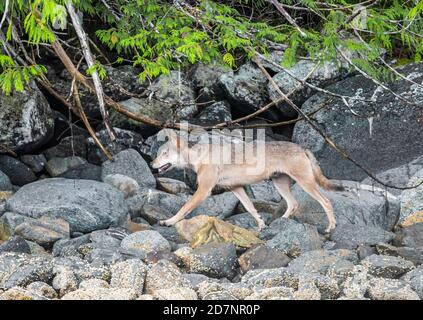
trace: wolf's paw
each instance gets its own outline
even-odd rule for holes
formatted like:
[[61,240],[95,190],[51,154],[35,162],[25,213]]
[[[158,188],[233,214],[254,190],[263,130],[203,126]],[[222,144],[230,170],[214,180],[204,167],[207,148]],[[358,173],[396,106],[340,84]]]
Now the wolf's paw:
[[169,227],[174,225],[177,221],[177,220],[171,218],[171,219],[164,220],[160,220],[159,223],[159,225],[163,226],[167,226]]
[[336,228],[336,222],[330,222],[326,229],[325,228],[325,233],[329,233]]

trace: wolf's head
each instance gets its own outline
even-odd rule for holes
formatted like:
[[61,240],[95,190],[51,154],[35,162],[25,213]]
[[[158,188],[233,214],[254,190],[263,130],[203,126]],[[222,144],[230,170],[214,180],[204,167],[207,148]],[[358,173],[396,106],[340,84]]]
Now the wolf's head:
[[160,147],[157,153],[157,157],[151,162],[151,168],[158,170],[159,173],[163,173],[169,170],[174,167],[181,168],[187,167],[188,163],[186,157],[186,152],[188,148],[188,144],[184,139],[180,137],[172,130],[166,129],[164,134],[168,137],[168,141]]

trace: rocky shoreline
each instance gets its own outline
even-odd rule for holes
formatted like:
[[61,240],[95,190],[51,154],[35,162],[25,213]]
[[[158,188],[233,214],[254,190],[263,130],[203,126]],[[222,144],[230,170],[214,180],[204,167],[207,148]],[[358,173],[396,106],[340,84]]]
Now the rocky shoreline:
[[[289,127],[266,129],[266,140],[291,140],[312,150],[321,164],[325,175],[342,183],[347,189],[342,192],[324,192],[333,203],[338,225],[331,234],[325,234],[326,218],[321,206],[296,185],[291,188],[301,207],[292,219],[281,218],[285,204],[271,183],[265,181],[248,187],[247,192],[269,226],[258,234],[261,243],[247,249],[229,242],[209,243],[193,248],[178,228],[158,226],[158,221],[174,215],[195,190],[195,174],[188,170],[172,170],[161,176],[153,175],[147,163],[154,158],[160,143],[155,129],[112,113],[110,118],[118,139],[112,143],[100,124],[96,129],[97,135],[115,158],[108,161],[78,122],[72,123],[52,98],[34,86],[30,93],[0,96],[0,143],[14,150],[18,157],[0,153],[0,300],[95,299],[122,299],[126,300],[175,299],[247,300],[256,299],[367,299],[378,300],[423,299],[423,186],[408,190],[386,189],[375,184],[359,170],[333,152],[304,121]],[[349,107],[339,99],[330,99],[298,83],[292,83],[273,65],[265,65],[285,93],[295,89],[294,101],[309,113],[324,103],[329,104],[313,117],[332,138],[355,159],[365,164],[385,182],[401,186],[418,184],[423,178],[422,88],[404,80],[396,80],[391,86],[395,92],[419,102],[419,106],[409,106],[358,75],[351,73],[341,65],[330,64],[318,70],[310,81],[333,92],[363,98],[349,100]],[[178,121],[185,120],[199,124],[213,124],[228,121],[249,113],[275,99],[275,93],[258,68],[249,63],[234,72],[215,66],[198,65],[182,75],[175,71],[148,84],[137,84],[135,70],[126,67],[108,68],[107,93],[130,110],[160,120]],[[255,222],[231,192],[216,191],[187,218],[203,215],[216,217],[239,227],[254,230]],[[268,122],[295,119],[296,113],[281,104],[262,115]],[[71,81],[65,72],[51,67],[48,75],[65,94]],[[423,67],[421,63],[407,65],[400,70],[414,82],[423,83]],[[90,117],[96,120],[96,100],[82,90],[81,97]],[[300,77],[312,68],[305,59],[291,69]],[[149,97],[126,97],[121,87],[135,94],[148,91]]]

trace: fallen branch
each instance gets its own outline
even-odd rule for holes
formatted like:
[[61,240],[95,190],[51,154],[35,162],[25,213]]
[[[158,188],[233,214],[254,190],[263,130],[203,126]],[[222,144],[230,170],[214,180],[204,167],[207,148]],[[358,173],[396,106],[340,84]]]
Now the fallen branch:
[[305,37],[307,36],[306,34],[299,26],[296,22],[288,13],[284,8],[284,6],[276,0],[268,0],[266,1],[274,5],[277,10],[282,14],[293,27],[298,30],[298,31],[301,35],[301,36]]
[[[80,43],[88,68],[94,68],[95,66],[94,60],[90,49],[89,44],[88,38],[82,26],[79,18],[71,1],[67,0],[65,4],[71,18],[73,26],[79,39]],[[104,94],[100,78],[97,70],[92,70],[92,77],[99,106],[100,112],[102,116],[105,127],[112,141],[116,139],[115,135],[109,123],[109,116],[105,106]]]
[[0,154],[6,153],[11,155],[15,157],[17,157],[17,155],[11,148],[6,145],[2,144],[0,144]]
[[378,178],[370,171],[362,165],[355,160],[350,157],[345,151],[339,148],[323,130],[306,114],[294,103],[286,96],[275,82],[267,71],[263,66],[257,56],[258,55],[253,56],[253,60],[257,65],[275,89],[284,100],[295,110],[312,126],[325,141],[331,147],[338,153],[343,157],[351,162],[363,171],[370,177],[378,183],[388,188],[396,189],[401,190],[413,189],[423,184],[423,181],[413,186],[401,187],[384,183]]

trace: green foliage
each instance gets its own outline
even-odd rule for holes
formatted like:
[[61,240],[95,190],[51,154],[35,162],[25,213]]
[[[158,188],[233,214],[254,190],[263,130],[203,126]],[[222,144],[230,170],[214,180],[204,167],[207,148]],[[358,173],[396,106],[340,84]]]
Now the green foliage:
[[[380,0],[365,8],[359,7],[361,0],[279,0],[305,33],[305,37],[281,15],[272,4],[265,0],[133,0],[71,0],[76,8],[83,13],[85,24],[95,22],[96,28],[89,30],[91,38],[102,43],[108,48],[116,63],[130,62],[141,69],[140,79],[153,78],[179,67],[184,67],[199,62],[208,63],[214,60],[234,68],[257,52],[265,54],[279,45],[287,46],[282,63],[286,67],[292,66],[300,56],[307,56],[317,61],[339,61],[339,49],[354,52],[353,64],[370,75],[382,81],[390,80],[393,76],[380,63],[381,52],[400,61],[420,61],[423,54],[423,1]],[[10,12],[15,19],[21,38],[27,40],[25,44],[28,50],[36,46],[53,43],[59,37],[66,40],[75,36],[65,7],[66,0],[11,0]],[[44,70],[41,66],[19,67],[14,60],[7,60],[4,56],[0,62],[1,73],[0,80],[3,91],[21,90],[29,77],[40,75]],[[107,74],[99,62],[86,72],[90,75],[95,69],[103,79]],[[5,37],[7,41],[16,42],[9,23]],[[67,35],[55,33],[57,28],[66,30]],[[0,17],[5,10],[3,1],[0,5]]]

